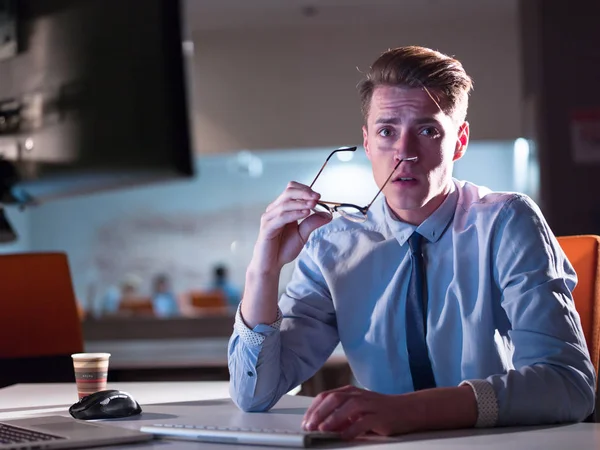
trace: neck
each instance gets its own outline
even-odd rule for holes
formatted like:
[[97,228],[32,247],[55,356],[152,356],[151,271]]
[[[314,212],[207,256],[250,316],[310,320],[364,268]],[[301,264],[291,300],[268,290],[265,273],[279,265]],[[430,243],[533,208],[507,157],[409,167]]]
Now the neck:
[[395,217],[396,218],[401,221],[409,224],[418,226],[434,213],[442,204],[452,189],[452,180],[449,181],[441,192],[432,198],[422,206],[416,209],[398,209],[394,208],[388,204],[388,206]]

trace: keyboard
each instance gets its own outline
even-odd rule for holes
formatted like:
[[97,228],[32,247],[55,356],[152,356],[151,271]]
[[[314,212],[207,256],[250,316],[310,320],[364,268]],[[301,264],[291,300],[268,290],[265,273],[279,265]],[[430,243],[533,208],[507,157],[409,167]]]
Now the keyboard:
[[159,438],[178,439],[207,442],[256,445],[305,448],[341,439],[339,433],[312,431],[298,431],[260,428],[204,426],[196,425],[170,424],[155,424],[150,426],[142,426],[140,431],[150,433]]
[[0,444],[21,444],[31,442],[49,441],[52,440],[65,439],[61,437],[43,433],[5,424],[0,424]]

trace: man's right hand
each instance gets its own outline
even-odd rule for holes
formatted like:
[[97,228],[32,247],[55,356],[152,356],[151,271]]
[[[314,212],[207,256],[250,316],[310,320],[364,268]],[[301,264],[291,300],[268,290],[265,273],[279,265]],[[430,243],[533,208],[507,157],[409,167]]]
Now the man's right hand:
[[278,273],[284,265],[294,260],[299,254],[311,233],[317,228],[331,221],[331,216],[325,213],[316,213],[311,215],[311,211],[316,205],[321,196],[305,185],[291,181],[282,194],[272,203],[268,206],[261,218],[261,224],[258,239],[255,246],[254,253],[251,263],[252,269],[257,273],[271,274]]
[[272,203],[267,207],[266,212],[262,215],[259,235],[254,248],[254,253],[246,274],[246,282],[241,307],[242,318],[248,327],[253,328],[258,324],[268,324],[275,321],[277,314],[277,307],[279,278],[282,267],[296,258],[302,249],[312,231],[330,221],[331,215],[324,213],[311,214],[311,210],[316,206],[320,195],[312,190],[307,186],[296,182],[290,182],[283,193]]

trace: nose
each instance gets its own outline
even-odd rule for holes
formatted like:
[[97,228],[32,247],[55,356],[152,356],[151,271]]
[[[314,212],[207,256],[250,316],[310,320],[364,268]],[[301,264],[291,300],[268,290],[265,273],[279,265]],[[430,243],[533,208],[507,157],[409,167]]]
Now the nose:
[[405,162],[412,163],[417,163],[419,158],[418,156],[414,156],[410,157],[406,156],[403,157],[403,153],[399,152],[395,152],[394,159],[396,163],[396,167],[398,167],[401,163]]
[[416,155],[415,157],[411,157],[403,158],[399,159],[399,162],[411,162],[416,163],[418,161],[418,157]]
[[406,162],[411,162],[416,163],[418,159],[418,151],[419,145],[418,138],[412,133],[407,130],[400,130],[399,136],[393,141],[392,148],[394,152],[394,158],[397,163]]
[[418,161],[418,157],[416,156],[414,157],[401,158],[397,159],[397,162],[392,173],[394,173],[398,168],[401,164],[403,162],[408,162],[415,163]]

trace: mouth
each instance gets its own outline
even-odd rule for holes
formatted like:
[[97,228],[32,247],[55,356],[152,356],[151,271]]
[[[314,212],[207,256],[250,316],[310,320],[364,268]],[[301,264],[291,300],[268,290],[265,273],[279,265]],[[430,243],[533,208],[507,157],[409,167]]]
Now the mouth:
[[418,181],[415,177],[407,176],[402,176],[398,177],[395,177],[392,181],[393,183],[398,184],[413,184],[418,182]]

